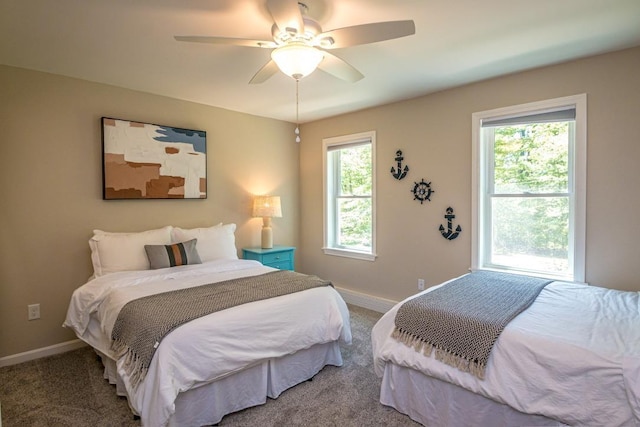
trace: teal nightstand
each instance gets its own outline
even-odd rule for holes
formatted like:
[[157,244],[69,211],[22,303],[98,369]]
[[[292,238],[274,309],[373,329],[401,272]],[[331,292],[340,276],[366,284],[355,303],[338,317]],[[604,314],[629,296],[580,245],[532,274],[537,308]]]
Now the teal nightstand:
[[267,266],[283,270],[294,270],[294,255],[295,247],[279,246],[275,246],[271,249],[253,248],[242,248],[243,255],[243,259],[256,260]]

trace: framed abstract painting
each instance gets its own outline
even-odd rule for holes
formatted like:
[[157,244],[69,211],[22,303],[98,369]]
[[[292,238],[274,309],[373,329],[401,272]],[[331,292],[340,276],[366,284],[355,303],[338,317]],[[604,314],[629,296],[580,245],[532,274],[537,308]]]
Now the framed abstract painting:
[[124,199],[203,199],[207,197],[206,131],[194,130],[102,117],[103,173],[103,200]]

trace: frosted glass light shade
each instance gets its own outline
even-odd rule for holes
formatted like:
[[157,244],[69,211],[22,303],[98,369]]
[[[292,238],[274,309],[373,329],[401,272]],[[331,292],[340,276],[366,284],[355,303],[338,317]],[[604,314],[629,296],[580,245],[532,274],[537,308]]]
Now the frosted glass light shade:
[[296,79],[299,79],[312,73],[318,66],[324,57],[323,52],[311,46],[300,43],[292,43],[280,47],[273,50],[271,54],[272,59],[283,73]]

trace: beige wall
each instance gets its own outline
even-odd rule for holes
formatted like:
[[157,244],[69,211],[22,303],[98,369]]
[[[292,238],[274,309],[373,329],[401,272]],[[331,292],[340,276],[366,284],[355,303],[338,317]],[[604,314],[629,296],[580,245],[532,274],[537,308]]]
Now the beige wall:
[[[417,291],[417,278],[425,278],[428,287],[466,272],[470,266],[471,248],[471,116],[474,112],[582,93],[587,93],[588,125],[588,150],[586,279],[592,284],[618,289],[640,291],[637,265],[640,260],[640,166],[640,48],[623,51],[502,77],[394,104],[306,124],[302,128],[304,142],[300,152],[301,198],[301,270],[333,280],[337,285],[354,291],[399,301]],[[322,253],[322,138],[372,130],[377,131],[377,261],[369,262],[329,256]],[[456,219],[464,231],[456,240],[448,241],[441,237],[437,227],[445,222],[443,215],[448,206],[454,207]],[[423,178],[431,182],[435,192],[431,201],[421,205],[413,200],[412,187]],[[404,180],[396,181],[389,172],[397,149],[402,149],[410,171]]]
[[[137,231],[169,224],[186,227],[207,226],[219,222],[238,224],[237,247],[260,245],[261,218],[250,218],[251,194],[272,193],[282,196],[284,218],[273,220],[275,244],[297,245],[299,224],[298,211],[298,145],[294,141],[292,124],[84,81],[8,67],[0,67],[0,357],[48,346],[74,339],[74,334],[61,327],[72,290],[84,283],[92,272],[87,242],[94,228],[115,231]],[[207,131],[208,199],[202,200],[102,201],[100,116],[120,118]],[[41,303],[41,320],[27,321],[27,304]]]
[[[640,188],[640,77],[640,47],[491,80],[411,100],[302,125],[303,143],[292,143],[292,124],[64,77],[0,66],[0,314],[0,357],[64,342],[75,338],[71,331],[61,328],[70,295],[92,273],[87,242],[94,228],[117,231],[135,231],[170,224],[186,227],[204,226],[220,222],[238,223],[237,247],[259,245],[260,219],[250,217],[251,194],[267,192],[282,195],[284,218],[273,220],[276,244],[297,245],[297,269],[329,278],[340,287],[396,301],[416,292],[417,278],[424,278],[428,286],[466,272],[470,264],[471,120],[472,112],[581,93],[588,94],[587,280],[593,284],[619,289],[640,291],[635,265],[640,257],[640,196],[635,189]],[[102,201],[100,117],[105,116],[206,130],[208,142],[208,200]],[[322,138],[371,130],[377,131],[378,259],[372,263],[322,255]],[[458,239],[446,242],[437,231],[447,207],[452,206],[463,231]],[[402,149],[411,171],[404,181],[396,181],[389,173],[396,149]],[[412,200],[413,184],[423,178],[431,182],[435,191],[431,201],[422,205]],[[27,322],[27,304],[41,303],[42,320]]]

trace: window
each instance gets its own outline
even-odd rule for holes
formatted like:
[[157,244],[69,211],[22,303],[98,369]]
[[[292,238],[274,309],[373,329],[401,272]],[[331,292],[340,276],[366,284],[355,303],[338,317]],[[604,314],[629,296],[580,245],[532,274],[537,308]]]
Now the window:
[[324,253],[373,261],[375,256],[375,131],[357,134],[323,139],[324,177]]
[[585,207],[586,185],[586,95],[579,95],[473,114],[473,216],[472,269],[488,269],[536,275],[563,280],[584,282]]

